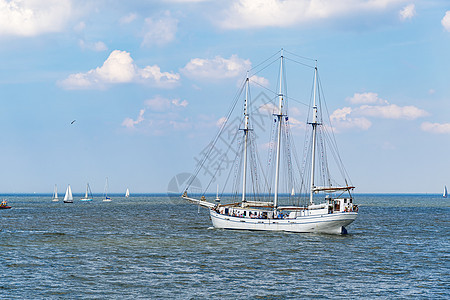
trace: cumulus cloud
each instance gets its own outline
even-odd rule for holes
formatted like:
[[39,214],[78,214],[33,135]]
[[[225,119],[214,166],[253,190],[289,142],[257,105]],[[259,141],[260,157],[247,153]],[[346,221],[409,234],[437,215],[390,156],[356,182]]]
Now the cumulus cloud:
[[217,56],[213,59],[203,59],[197,58],[191,59],[185,67],[180,71],[188,77],[192,78],[203,79],[216,79],[231,78],[241,76],[246,73],[244,72],[251,68],[251,62],[240,58],[236,55],[233,55],[228,59]]
[[29,37],[51,32],[58,32],[62,30],[70,18],[72,12],[70,0],[0,0],[0,35],[20,36]]
[[412,19],[416,14],[415,8],[415,4],[408,4],[410,5],[406,5],[401,11],[400,9],[399,16],[402,21],[409,19]]
[[376,118],[402,120],[413,120],[430,115],[429,113],[421,109],[414,106],[399,106],[395,104],[391,104],[386,100],[380,98],[377,93],[355,93],[352,97],[346,98],[351,104],[360,105],[356,107],[346,107],[337,109],[330,115],[330,119],[337,130],[356,128],[363,130],[369,129],[372,125],[370,118]]
[[179,74],[166,72],[162,72],[157,65],[140,68],[136,65],[128,52],[118,50],[114,50],[109,56],[102,66],[88,71],[88,72],[72,74],[65,79],[58,83],[65,89],[102,89],[114,84],[137,82],[165,88],[171,87],[178,82],[180,78]]
[[380,98],[379,97],[377,93],[369,92],[366,93],[355,93],[352,97],[348,97],[346,100],[352,104],[385,104],[389,103],[385,100]]
[[353,111],[351,107],[343,107],[345,108],[335,110],[330,116],[330,120],[335,127],[337,131],[345,129],[352,129],[354,128],[363,130],[367,130],[373,125],[367,118],[363,117],[355,117],[351,115]]
[[441,21],[442,26],[443,26],[446,31],[450,32],[450,11],[446,11],[446,13],[442,20]]
[[450,134],[450,123],[442,123],[444,124],[438,123],[425,122],[421,124],[421,128],[423,131],[440,134]]
[[142,46],[154,46],[152,45],[161,46],[167,44],[174,40],[178,25],[178,20],[170,16],[170,13],[167,12],[164,17],[159,19],[149,18],[145,18],[144,32],[144,36]]
[[393,104],[389,104],[391,105],[378,106],[364,105],[359,108],[358,111],[361,115],[376,117],[390,119],[403,119],[412,120],[430,115],[424,110],[418,108],[414,106],[400,106]]
[[254,27],[264,27],[268,26],[279,27],[285,27],[303,23],[325,19],[336,18],[365,13],[381,12],[394,7],[398,7],[399,4],[405,2],[404,0],[375,0],[371,1],[361,0],[347,0],[343,1],[327,0],[318,1],[314,0],[235,0],[229,9],[223,12],[223,17],[218,21],[220,26],[224,28],[231,29]]

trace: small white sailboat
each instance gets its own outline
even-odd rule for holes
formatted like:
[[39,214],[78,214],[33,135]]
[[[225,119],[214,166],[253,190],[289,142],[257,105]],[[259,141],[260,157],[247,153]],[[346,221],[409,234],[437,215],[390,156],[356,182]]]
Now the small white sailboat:
[[126,190],[125,197],[128,198],[129,198],[130,194],[128,187]]
[[106,180],[104,192],[104,197],[103,201],[106,202],[110,202],[111,200],[110,196],[109,198],[108,195],[108,178],[106,178]]
[[55,183],[54,191],[52,197],[52,201],[55,202],[59,201],[57,189],[57,185]]
[[93,199],[92,193],[90,188],[89,183],[87,183],[85,195],[84,197],[79,200],[82,201],[92,201]]
[[65,196],[63,201],[65,202],[63,203],[73,203],[73,198],[71,189],[70,184],[69,184],[66,190]]
[[[240,91],[244,99],[244,113],[235,118],[231,118],[232,111],[228,113],[227,119],[213,141],[205,152],[204,159],[200,161],[181,198],[190,202],[209,209],[210,217],[214,228],[266,231],[310,232],[318,233],[339,234],[347,233],[346,226],[352,223],[358,215],[358,206],[353,204],[352,191],[355,187],[348,184],[347,174],[340,159],[329,120],[322,116],[326,111],[316,65],[308,65],[295,61],[299,57],[289,58],[290,62],[305,66],[314,70],[307,125],[310,125],[306,137],[309,147],[305,147],[303,164],[297,159],[295,150],[291,124],[288,115],[288,99],[287,92],[285,74],[285,58],[282,50],[279,59],[278,79],[279,89],[272,92],[268,97],[272,109],[266,116],[271,121],[256,123],[258,119],[251,114],[261,116],[262,107],[267,107],[267,101],[262,105],[254,109],[250,101],[249,82],[252,77],[248,75]],[[217,160],[217,170],[210,165],[208,170],[212,175],[210,185],[222,171],[226,162],[231,161],[229,175],[223,180],[227,183],[229,178],[235,178],[229,182],[229,203],[213,203],[206,200],[207,191],[202,191],[200,195],[188,196],[188,192],[194,192],[191,185],[207,162],[212,161],[211,156],[221,152],[216,147],[232,129],[237,133],[229,135],[241,138],[238,149],[231,149],[231,142],[227,141],[225,154]],[[267,160],[267,166],[261,163],[255,145],[262,144],[258,139],[257,129],[262,128],[261,124],[272,127]],[[333,168],[329,168],[327,152],[335,159]],[[265,66],[258,65],[262,71],[275,61],[268,59]],[[226,125],[227,120],[238,120],[236,126]],[[333,173],[342,174],[340,185]],[[259,73],[255,71],[253,75],[257,77]],[[264,93],[271,90],[265,88]],[[233,153],[237,158],[232,158]]]
[[448,194],[447,188],[448,187],[444,186],[443,198],[447,198]]

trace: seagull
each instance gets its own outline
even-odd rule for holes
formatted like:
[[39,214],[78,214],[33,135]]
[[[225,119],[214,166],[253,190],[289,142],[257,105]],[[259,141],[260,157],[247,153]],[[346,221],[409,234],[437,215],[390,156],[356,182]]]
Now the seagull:
[[75,124],[73,123],[77,120],[74,120],[70,123],[73,124]]

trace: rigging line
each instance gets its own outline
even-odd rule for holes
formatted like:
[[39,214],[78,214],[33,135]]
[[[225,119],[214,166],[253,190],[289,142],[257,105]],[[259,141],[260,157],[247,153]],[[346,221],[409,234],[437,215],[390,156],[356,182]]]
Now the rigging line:
[[278,95],[278,92],[272,90],[266,87],[255,80],[252,80],[250,76],[249,81],[252,83],[268,91],[273,94]]
[[289,100],[291,100],[305,106],[309,108],[311,108],[311,107],[310,105],[305,103],[301,101],[296,99],[296,98],[289,97]]
[[268,61],[272,59],[276,56],[282,51],[280,50],[279,50],[271,56],[254,67],[253,67],[248,71],[250,72],[255,70],[255,73],[253,74],[256,74],[260,72],[278,60],[278,58],[273,61],[262,69],[258,71],[256,71],[257,68],[264,64]]
[[[204,192],[203,195],[205,195],[210,186],[216,177],[216,176],[222,165],[222,164],[225,160],[226,159],[222,159],[216,169],[214,174],[213,175]],[[224,152],[225,154],[228,153],[232,145],[235,141],[239,131],[236,131],[236,132],[233,137],[233,138],[229,144],[225,152]],[[240,126],[243,122],[243,119],[240,124]],[[235,157],[239,156],[237,153]],[[224,157],[224,155],[220,156],[223,157]]]
[[303,56],[298,55],[294,53],[284,49],[284,52],[288,53],[292,55],[303,59],[312,61],[316,61],[316,59],[311,58]]
[[298,61],[291,59],[287,57],[285,57],[285,59],[290,61],[304,66],[310,68],[315,68],[315,66],[312,66]]
[[222,123],[221,127],[210,145],[211,145],[201,161],[198,163],[196,168],[194,172],[191,176],[187,183],[187,185],[184,191],[186,192],[189,188],[203,167],[206,161],[210,155],[216,144],[219,138],[226,127],[231,115],[235,108],[239,99],[239,98],[243,91],[245,86],[245,82],[241,87],[241,89],[236,93],[234,101],[230,107],[229,111],[226,117],[226,120]]
[[[350,180],[349,175],[346,170],[345,168],[342,160],[339,153],[339,148],[334,133],[334,129],[333,129],[331,120],[329,116],[330,116],[327,105],[325,100],[323,101],[325,108],[328,117],[327,120],[330,125],[330,129],[331,133],[329,133],[330,137],[330,145],[335,148],[337,158],[336,160],[339,165],[339,168],[343,168],[339,171],[343,172],[342,176]],[[319,77],[318,75],[318,79],[320,90],[322,95],[325,95],[324,94],[321,82]],[[327,132],[328,134],[328,129]]]

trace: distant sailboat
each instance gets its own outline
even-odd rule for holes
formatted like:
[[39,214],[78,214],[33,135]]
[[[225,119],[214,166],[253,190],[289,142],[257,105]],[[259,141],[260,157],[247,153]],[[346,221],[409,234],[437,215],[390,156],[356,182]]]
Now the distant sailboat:
[[73,203],[73,198],[71,189],[70,184],[69,184],[66,190],[65,196],[63,201],[65,202],[63,203]]
[[447,198],[448,194],[446,185],[445,187],[444,185],[444,189],[443,196],[445,198]]
[[83,201],[92,201],[93,199],[92,193],[88,182],[87,185],[85,195],[84,197],[79,200]]
[[109,198],[108,195],[108,178],[106,178],[105,188],[104,193],[104,197],[106,197],[102,200],[105,202],[110,202],[111,200],[110,196]]
[[55,183],[54,193],[53,191],[52,201],[55,202],[59,201],[57,189],[57,185]]
[[126,190],[125,197],[128,198],[129,198],[130,194],[128,187]]

